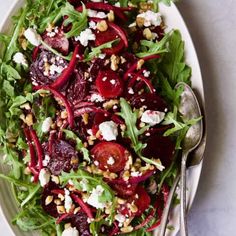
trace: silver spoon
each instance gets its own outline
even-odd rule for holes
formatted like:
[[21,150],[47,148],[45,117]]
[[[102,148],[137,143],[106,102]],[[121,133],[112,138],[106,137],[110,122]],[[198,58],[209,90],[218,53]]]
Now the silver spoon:
[[[185,175],[182,175],[181,182],[182,189],[181,204],[181,222],[183,225],[181,232],[181,236],[187,235],[186,220],[185,221],[186,207],[186,164],[188,155],[191,151],[191,161],[188,167],[198,165],[202,161],[203,155],[205,149],[206,141],[206,131],[203,138],[203,122],[204,121],[200,120],[186,135],[184,142],[183,149],[183,156],[181,166],[181,175],[183,171]],[[187,120],[201,116],[201,111],[196,97],[194,93],[190,87],[186,83],[181,82],[175,87],[184,86],[184,90],[181,96],[180,109],[179,109],[183,116]],[[180,174],[178,174],[174,182],[169,194],[167,202],[162,215],[161,223],[158,236],[164,236],[165,234],[168,217],[173,197],[180,178]],[[194,131],[194,136],[191,132]]]

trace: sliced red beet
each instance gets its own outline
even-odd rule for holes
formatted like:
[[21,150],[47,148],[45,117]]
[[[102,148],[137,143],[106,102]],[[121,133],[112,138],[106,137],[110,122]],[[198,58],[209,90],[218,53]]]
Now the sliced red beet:
[[[59,175],[62,171],[69,172],[72,168],[74,169],[78,168],[78,163],[74,160],[78,160],[78,155],[74,148],[68,143],[62,140],[54,140],[52,144],[52,152],[50,156],[50,159],[47,167],[53,175]],[[48,144],[44,144],[45,153],[48,153]]]
[[[89,2],[85,4],[86,9],[100,10],[103,11],[109,12],[110,10],[114,11],[115,15],[121,19],[121,20],[125,21],[127,20],[127,16],[122,12],[124,11],[128,11],[131,9],[129,8],[124,8],[122,9],[118,7],[111,5],[107,3],[99,2]],[[82,6],[81,6],[76,9],[76,10],[80,12],[83,10]]]
[[143,155],[146,157],[155,158],[159,158],[164,166],[167,167],[171,164],[175,148],[175,144],[173,143],[169,137],[165,137],[155,134],[153,135],[152,135],[145,141],[146,145],[145,149],[143,151]]
[[147,192],[142,186],[138,186],[136,189],[136,193],[138,196],[138,198],[135,198],[135,204],[138,208],[138,212],[135,214],[138,216],[142,215],[143,212],[149,207],[151,200],[151,199]]
[[54,54],[46,50],[42,50],[42,51],[39,50],[37,58],[33,62],[30,67],[30,74],[31,80],[34,85],[49,85],[53,83],[60,75],[61,74],[55,71],[50,73],[50,69],[47,67],[53,64],[57,67],[64,68],[68,66],[68,62],[61,58],[56,57]]
[[57,198],[58,194],[52,192],[53,189],[59,189],[58,185],[57,185],[53,182],[49,182],[43,189],[41,196],[41,205],[45,212],[52,216],[56,218],[60,215],[59,214],[57,211],[56,205],[53,200],[50,204],[46,205],[45,203],[48,196],[55,196],[53,197]]
[[128,184],[113,184],[109,183],[109,184],[112,188],[113,189],[116,191],[118,196],[125,198],[131,196],[133,196],[134,195],[136,190],[137,184],[131,184],[133,185],[126,183]]
[[132,97],[130,101],[132,106],[133,106],[136,108],[141,108],[142,106],[146,106],[146,109],[151,110],[155,110],[164,112],[167,107],[167,105],[165,101],[158,95],[153,93],[154,94],[149,93],[145,93],[140,95],[135,95]]
[[96,85],[99,92],[103,97],[108,98],[113,98],[117,97],[121,95],[123,91],[123,82],[118,75],[118,74],[111,70],[107,70],[105,71],[100,71],[96,79]]
[[[104,32],[99,32],[101,31],[96,32],[96,37],[95,44],[96,46],[100,46],[100,45],[114,40],[120,38],[120,40],[115,46],[114,44],[112,48],[104,49],[102,51],[108,55],[117,54],[121,51],[123,47],[128,47],[128,41],[126,35],[126,34],[123,29],[122,29],[117,25],[111,22],[107,22],[108,26],[108,29]],[[101,19],[94,18],[91,20],[97,22],[101,21]]]
[[74,77],[72,81],[68,86],[66,95],[69,101],[73,104],[77,103],[81,101],[86,97],[88,92],[88,88],[87,83],[84,77],[84,72],[81,70],[77,70],[72,77]]
[[[94,161],[98,161],[98,167],[102,170],[108,170],[111,172],[118,172],[124,169],[127,159],[128,161],[129,152],[124,147],[117,143],[113,142],[108,142],[104,141],[97,144],[97,145],[92,148],[91,153],[94,157]],[[110,159],[112,164],[109,164]]]
[[67,55],[69,50],[69,41],[66,37],[63,31],[59,29],[58,28],[58,33],[53,33],[45,32],[45,35],[44,33],[43,38],[44,42],[53,48],[60,52],[64,55]]

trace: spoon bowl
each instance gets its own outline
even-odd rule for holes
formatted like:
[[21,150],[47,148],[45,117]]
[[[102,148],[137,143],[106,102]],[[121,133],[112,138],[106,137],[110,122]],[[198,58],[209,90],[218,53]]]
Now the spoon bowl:
[[[190,152],[194,150],[200,143],[203,135],[203,123],[201,119],[194,124],[189,128],[183,141],[182,152],[181,166],[180,183],[180,232],[181,236],[188,236],[187,228],[186,207],[186,166],[188,157]],[[192,89],[185,83],[182,82],[177,84],[177,87],[183,87],[183,91],[180,98],[179,112],[182,114],[182,119],[186,122],[193,119],[197,119],[201,117],[201,110],[197,99]]]
[[[203,124],[204,118],[200,120],[193,126],[189,130],[184,141],[183,154],[186,153],[184,160],[184,171],[182,167],[182,172],[186,173],[186,165],[187,159],[189,159],[188,168],[200,164],[202,160],[206,144],[206,133],[204,129],[205,122]],[[183,93],[181,94],[181,98],[179,110],[182,115],[184,120],[187,121],[191,119],[197,118],[201,116],[201,109],[197,99],[192,89],[184,82],[181,82],[176,85],[176,88],[183,87]],[[165,236],[166,227],[171,206],[172,200],[179,182],[181,176],[183,177],[182,173],[177,175],[177,176],[169,193],[168,199],[165,207],[163,213],[160,227],[159,236]],[[185,193],[182,192],[183,197],[180,198],[183,200],[182,207],[184,203],[184,210],[182,210],[182,215],[181,217],[185,218],[186,200],[186,174],[184,174],[185,180],[181,180],[185,182]],[[184,226],[186,226],[186,220],[184,220]],[[185,230],[186,233],[186,227],[181,231]],[[186,235],[185,233],[180,235]],[[187,157],[189,153],[189,158]]]

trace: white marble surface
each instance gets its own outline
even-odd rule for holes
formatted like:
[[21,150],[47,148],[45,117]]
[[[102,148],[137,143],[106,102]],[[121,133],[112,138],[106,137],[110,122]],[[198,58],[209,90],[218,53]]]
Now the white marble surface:
[[[236,114],[236,54],[236,29],[235,25],[236,13],[236,0],[182,0],[178,6],[189,28],[198,53],[203,75],[205,89],[208,131],[208,141],[200,184],[195,201],[191,210],[189,218],[189,236],[232,236],[236,235],[235,223],[236,217],[236,190],[235,186],[236,168],[236,124],[235,120]],[[0,0],[0,22],[1,22],[10,6],[15,0]],[[0,215],[0,235],[7,236],[11,235],[5,222]]]

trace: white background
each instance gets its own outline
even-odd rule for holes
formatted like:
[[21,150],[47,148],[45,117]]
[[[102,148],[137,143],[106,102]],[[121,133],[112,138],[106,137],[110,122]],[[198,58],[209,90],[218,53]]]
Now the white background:
[[[232,236],[236,235],[236,137],[236,34],[236,0],[183,0],[177,5],[188,26],[197,50],[202,71],[204,82],[206,102],[208,133],[208,140],[202,174],[197,195],[190,213],[189,220],[189,232],[190,236]],[[0,0],[0,22],[2,21],[9,8],[16,0]],[[11,235],[7,225],[0,215],[0,235],[7,236]]]

